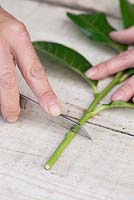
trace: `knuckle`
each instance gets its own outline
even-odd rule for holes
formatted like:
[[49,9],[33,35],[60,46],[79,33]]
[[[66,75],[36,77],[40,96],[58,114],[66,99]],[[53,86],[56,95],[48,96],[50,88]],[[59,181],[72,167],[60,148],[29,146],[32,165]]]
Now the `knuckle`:
[[27,29],[26,28],[23,22],[21,22],[17,20],[15,22],[15,19],[12,23],[11,25],[10,23],[10,28],[13,33],[18,36],[23,36],[24,37],[28,35]]
[[16,78],[13,73],[12,71],[6,71],[8,72],[0,73],[0,81],[3,87],[9,88],[9,89],[14,87],[16,83]]
[[43,66],[39,65],[35,65],[31,67],[29,71],[28,69],[27,78],[30,79],[33,77],[37,78],[38,79],[44,79],[45,77],[45,72]]
[[118,92],[126,94],[130,92],[134,92],[134,87],[131,81],[130,80],[118,90],[120,91]]
[[18,106],[9,106],[9,105],[4,108],[4,109],[7,116],[18,115],[19,115],[20,111],[20,107]]
[[26,30],[26,28],[23,22],[17,21],[13,24],[13,27],[16,32],[21,32],[22,30],[22,32]]
[[[127,87],[121,86],[123,87],[121,87],[114,93],[117,94],[121,94],[121,96],[127,95],[126,92]],[[128,89],[127,91],[129,91]],[[113,94],[113,96],[114,96],[114,95]]]
[[40,98],[44,96],[46,96],[53,97],[54,93],[51,89],[48,89],[42,92],[40,92],[39,96]]
[[126,61],[130,61],[128,62],[132,61],[132,65],[134,62],[132,58],[134,58],[134,50],[128,50],[126,51],[125,51],[119,54],[119,59]]
[[129,90],[130,90],[134,91],[134,77],[131,77],[128,81],[126,85],[128,85]]

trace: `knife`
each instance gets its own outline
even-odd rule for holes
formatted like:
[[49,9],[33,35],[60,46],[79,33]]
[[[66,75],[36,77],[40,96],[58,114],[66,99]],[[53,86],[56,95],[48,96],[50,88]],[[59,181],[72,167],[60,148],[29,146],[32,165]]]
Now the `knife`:
[[[86,139],[92,140],[92,139],[89,134],[83,126],[82,126],[77,122],[71,118],[62,113],[63,114],[59,114],[61,115],[48,119],[51,121],[56,124],[60,125],[60,126],[65,128],[69,130],[72,129],[70,128],[76,125],[80,127],[80,131],[79,129],[78,134],[82,136],[83,137],[88,138]],[[31,102],[36,104],[39,105],[41,105],[36,101],[34,100],[29,97],[26,96],[22,94],[20,94],[20,103],[21,109],[26,109],[27,102]]]

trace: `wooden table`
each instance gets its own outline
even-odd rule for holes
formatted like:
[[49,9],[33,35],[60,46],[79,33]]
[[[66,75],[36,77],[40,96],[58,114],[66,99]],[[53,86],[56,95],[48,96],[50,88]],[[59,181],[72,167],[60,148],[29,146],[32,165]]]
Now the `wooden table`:
[[[105,111],[88,122],[85,127],[92,137],[93,142],[78,135],[73,141],[60,158],[52,170],[48,171],[44,170],[43,165],[62,139],[67,129],[55,123],[46,115],[42,109],[35,104],[29,102],[26,109],[22,111],[18,122],[14,124],[8,124],[0,117],[0,199],[3,200],[134,200],[134,111],[126,109],[116,109]],[[109,13],[113,16],[109,20],[117,27],[121,27],[118,12],[117,1],[102,1],[86,1],[87,5],[82,1],[57,1],[56,3],[49,1],[50,4],[32,1],[5,0],[7,1],[0,0],[0,4],[6,9],[18,18],[25,23],[33,41],[38,40],[46,40],[60,42],[69,46],[79,51],[94,64],[98,63],[114,56],[114,52],[93,42],[88,41],[72,23],[67,19],[66,14],[67,11],[79,13],[81,9],[85,10],[86,6],[93,9],[100,9],[105,12],[109,7]],[[47,60],[45,64],[49,79],[56,93],[63,103],[63,113],[78,120],[93,98],[91,90],[85,82],[78,76],[67,69]],[[34,96],[18,72],[20,87],[20,91],[25,95],[34,99]],[[99,89],[102,89],[110,79],[106,79],[99,83]],[[110,93],[102,102],[109,102]],[[113,14],[113,7],[116,11],[114,16]]]

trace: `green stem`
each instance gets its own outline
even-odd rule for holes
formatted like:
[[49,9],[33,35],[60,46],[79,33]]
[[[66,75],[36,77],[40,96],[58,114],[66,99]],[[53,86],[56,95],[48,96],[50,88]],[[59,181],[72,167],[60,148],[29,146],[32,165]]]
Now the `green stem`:
[[99,93],[90,105],[87,110],[84,114],[79,121],[79,123],[81,126],[85,124],[85,123],[89,118],[91,116],[90,114],[94,109],[96,106],[100,101],[101,99],[102,101],[103,97],[105,97],[108,92],[116,85],[120,83],[120,79],[122,76],[123,72],[118,72],[120,73],[117,73],[111,82]]
[[64,150],[70,143],[73,139],[75,136],[77,134],[71,131],[70,131],[68,132],[67,132],[64,138],[58,147],[47,162],[46,162],[45,166],[45,170],[46,168],[47,170],[52,168],[52,167],[55,163],[58,158],[59,158],[61,154]]
[[92,117],[91,113],[94,109],[96,106],[105,95],[116,85],[120,83],[120,79],[122,75],[122,72],[118,72],[113,79],[108,85],[108,86],[101,91],[103,92],[98,93],[88,108],[79,121],[80,126],[78,125],[74,125],[76,126],[72,127],[71,131],[67,132],[63,140],[57,148],[50,158],[46,163],[45,165],[45,169],[51,169],[53,165],[54,165],[56,161],[64,150],[70,143],[76,135],[80,129],[80,127],[84,125],[88,119]]

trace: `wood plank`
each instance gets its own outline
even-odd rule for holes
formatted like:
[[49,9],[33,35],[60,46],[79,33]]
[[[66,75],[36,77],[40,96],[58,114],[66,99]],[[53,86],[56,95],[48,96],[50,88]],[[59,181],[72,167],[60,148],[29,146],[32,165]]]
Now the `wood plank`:
[[9,200],[26,200],[33,199],[38,200],[42,199],[53,200],[59,199],[66,200],[105,200],[109,199],[114,200],[119,199],[126,200],[132,200],[134,196],[133,190],[134,184],[134,171],[133,173],[134,160],[133,156],[134,152],[134,138],[132,137],[114,133],[103,128],[99,128],[92,125],[85,126],[92,136],[93,142],[83,138],[81,136],[77,136],[63,154],[55,166],[50,172],[43,169],[44,162],[52,152],[63,137],[63,133],[67,130],[51,122],[41,109],[35,105],[29,103],[27,110],[23,111],[20,121],[16,124],[3,124],[1,120],[0,121],[1,130],[0,135],[0,176],[2,181],[0,181],[0,198]]
[[[30,7],[29,13],[29,17],[19,12],[20,2],[17,1],[13,9],[10,6],[10,0],[8,5],[8,1],[5,2],[3,2],[3,6],[8,9],[25,23],[27,27],[30,32],[32,40],[46,40],[51,41],[60,42],[75,49],[80,52],[86,57],[94,64],[96,64],[109,58],[114,56],[114,52],[111,50],[98,44],[92,42],[86,39],[72,23],[67,19],[66,14],[67,11],[71,11],[70,9],[50,6],[42,3],[40,7],[37,2],[24,1],[24,6],[20,7]],[[47,60],[44,64],[46,66],[48,75],[51,83],[56,93],[63,102],[63,112],[68,115],[79,119],[82,114],[83,110],[87,107],[92,100],[93,97],[90,89],[85,82],[76,75],[68,70]],[[114,128],[120,131],[123,131],[127,133],[133,134],[134,125],[133,120],[133,110],[128,109],[116,109],[111,111],[112,110],[105,111],[100,115],[94,118],[91,122],[105,126],[109,128]],[[35,98],[25,83],[20,75],[20,89],[24,94]],[[109,19],[113,25],[120,28],[120,21],[110,18]],[[109,79],[100,82],[99,87],[100,90],[108,83]],[[109,101],[110,94],[101,102],[105,103],[105,102]],[[71,91],[69,90],[71,86]],[[36,10],[36,12],[32,11]],[[78,13],[77,11],[74,12]],[[66,74],[66,76],[63,75]]]
[[[35,104],[29,102],[26,110],[22,111],[19,121],[15,124],[7,124],[0,118],[0,178],[0,199],[5,200],[39,200],[43,199],[48,200],[108,200],[127,200],[132,200],[134,196],[133,190],[134,186],[134,172],[133,168],[134,164],[134,137],[100,127],[87,123],[85,127],[90,134],[94,142],[92,142],[78,135],[69,146],[51,171],[47,171],[43,169],[44,163],[55,149],[63,137],[67,129],[56,124],[46,115],[44,111]],[[95,64],[114,56],[114,52],[89,41],[84,37],[80,33],[69,21],[66,17],[65,13],[70,9],[39,4],[36,2],[14,0],[14,7],[12,8],[10,0],[4,1],[0,0],[4,7],[14,14],[26,24],[31,35],[32,40],[50,40],[63,43],[79,51]],[[63,112],[74,118],[78,118],[91,101],[93,97],[91,91],[85,82],[73,73],[66,69],[47,60],[45,64],[50,81],[55,91],[62,101],[64,106]],[[133,111],[125,110],[120,110],[116,111],[112,110],[111,112],[105,111],[101,116],[97,116],[92,122],[99,125],[105,125],[112,128],[117,128],[118,131],[122,130],[122,125],[126,128],[126,132],[133,134]],[[31,91],[23,80],[18,71],[21,92],[35,99]],[[109,79],[100,82],[99,89],[102,89],[109,80]],[[120,21],[110,19],[115,24],[120,28]],[[102,101],[105,102],[109,99],[109,96]],[[20,12],[20,7],[22,8],[24,13]]]
[[[102,0],[83,0],[65,0],[41,0],[42,4],[44,2],[54,5],[62,6],[85,11],[89,11],[96,12],[96,11],[103,12],[114,17],[120,18],[121,17],[119,11],[119,5],[118,0],[111,0],[113,1],[107,0],[108,1]],[[130,0],[130,2],[134,3],[134,0]],[[36,1],[38,0],[33,0]]]

